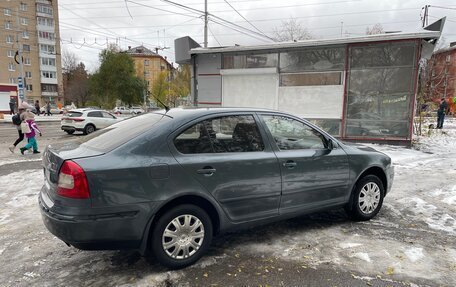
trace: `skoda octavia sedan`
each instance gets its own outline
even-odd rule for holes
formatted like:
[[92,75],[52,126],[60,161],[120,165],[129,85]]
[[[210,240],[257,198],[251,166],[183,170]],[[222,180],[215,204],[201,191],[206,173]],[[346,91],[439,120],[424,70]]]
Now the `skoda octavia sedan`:
[[196,262],[207,250],[214,236],[229,230],[265,223],[326,209],[343,207],[354,220],[370,220],[380,211],[385,196],[391,188],[393,177],[393,168],[389,157],[368,147],[346,145],[305,120],[285,113],[255,109],[215,108],[211,109],[175,109],[146,114],[115,124],[84,138],[82,143],[69,143],[59,146],[48,146],[43,157],[45,183],[39,195],[39,204],[44,224],[50,232],[71,246],[84,250],[137,249],[144,255],[151,255],[160,263],[170,268],[181,268]]

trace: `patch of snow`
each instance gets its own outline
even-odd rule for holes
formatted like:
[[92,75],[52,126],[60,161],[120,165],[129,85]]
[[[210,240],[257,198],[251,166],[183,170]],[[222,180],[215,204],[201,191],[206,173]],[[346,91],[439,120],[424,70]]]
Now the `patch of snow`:
[[371,260],[368,253],[365,253],[360,252],[353,254],[352,258],[353,257],[354,257],[370,263],[371,261]]
[[424,248],[414,247],[413,247],[408,249],[404,252],[410,261],[414,263],[423,258],[424,258],[423,249]]
[[8,159],[1,159],[0,162],[0,166],[4,165],[17,163],[24,162],[39,162],[43,160],[40,158],[32,158],[22,157],[24,158],[16,159],[18,158]]
[[340,243],[339,246],[343,249],[351,248],[360,246],[363,244],[357,243]]

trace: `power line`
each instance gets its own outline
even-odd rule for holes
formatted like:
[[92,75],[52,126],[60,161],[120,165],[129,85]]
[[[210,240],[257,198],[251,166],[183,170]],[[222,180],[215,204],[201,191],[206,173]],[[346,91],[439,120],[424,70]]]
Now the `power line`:
[[224,0],[233,10],[247,22],[259,32],[265,36],[268,37],[266,34],[259,29],[253,24],[249,21],[237,10],[226,0]]
[[211,29],[210,28],[209,26],[208,28],[211,34],[218,44],[219,46],[223,46],[221,44],[215,36]]

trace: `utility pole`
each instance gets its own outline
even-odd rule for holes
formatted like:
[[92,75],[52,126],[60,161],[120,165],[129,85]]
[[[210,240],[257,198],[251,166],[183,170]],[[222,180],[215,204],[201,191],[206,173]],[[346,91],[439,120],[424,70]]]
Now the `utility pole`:
[[430,6],[431,5],[426,5],[422,8],[424,9],[424,14],[422,18],[422,26],[423,28],[428,25],[428,9]]
[[208,17],[207,4],[207,0],[205,0],[205,15],[204,36],[204,48],[207,48],[208,42]]
[[17,49],[18,49],[16,53],[18,59],[15,58],[16,63],[20,64],[19,65],[18,89],[18,95],[21,102],[26,102],[26,97],[24,91],[24,87],[25,81],[23,75],[23,58],[22,47],[19,42],[21,35],[20,27],[21,27],[20,23],[19,12],[20,10],[18,6],[17,11],[17,26],[16,41]]

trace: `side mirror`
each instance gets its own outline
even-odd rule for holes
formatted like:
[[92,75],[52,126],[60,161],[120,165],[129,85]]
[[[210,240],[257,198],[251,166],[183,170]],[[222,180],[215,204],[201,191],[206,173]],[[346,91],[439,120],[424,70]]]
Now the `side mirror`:
[[328,148],[329,150],[333,150],[333,149],[337,148],[337,143],[332,140],[333,139],[328,138]]

